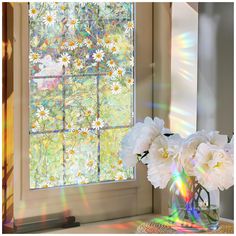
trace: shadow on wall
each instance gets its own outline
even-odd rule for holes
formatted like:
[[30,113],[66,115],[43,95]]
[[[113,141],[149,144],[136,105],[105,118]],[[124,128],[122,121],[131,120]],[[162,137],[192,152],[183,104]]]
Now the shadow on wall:
[[[233,133],[234,104],[233,103],[233,81],[234,75],[233,66],[234,60],[233,56],[234,50],[234,41],[233,32],[234,27],[233,22],[234,18],[233,3],[199,3],[199,44],[198,77],[198,129],[206,129],[208,130],[215,129],[230,136],[231,137]],[[233,187],[227,190],[220,193],[221,217],[233,219],[233,206],[234,204]]]

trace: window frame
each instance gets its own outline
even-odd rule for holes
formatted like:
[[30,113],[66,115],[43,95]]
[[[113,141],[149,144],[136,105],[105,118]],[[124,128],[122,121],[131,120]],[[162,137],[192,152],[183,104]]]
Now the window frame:
[[[15,166],[20,168],[15,168],[14,179],[15,192],[14,197],[15,206],[14,211],[15,218],[18,219],[40,215],[42,214],[42,208],[45,215],[70,210],[73,215],[79,216],[81,222],[90,222],[97,219],[117,218],[118,217],[152,212],[152,188],[146,177],[146,167],[141,165],[136,166],[136,178],[132,180],[128,180],[119,182],[102,182],[93,184],[64,186],[44,189],[30,189],[29,180],[29,160],[28,156],[29,138],[28,116],[29,112],[28,101],[29,94],[28,83],[29,74],[28,65],[28,3],[16,3],[14,6],[14,103],[14,113],[15,117],[14,124],[14,137],[15,149],[14,156]],[[152,3],[137,3],[135,7],[136,9],[136,20],[137,28],[144,32],[135,32],[136,40],[135,51],[136,65],[138,65],[134,71],[134,76],[136,81],[134,91],[134,122],[141,120],[146,116],[152,116],[152,108],[145,105],[152,102],[152,34]],[[121,207],[121,212],[115,212],[111,211],[106,214],[99,207],[105,196],[110,202],[115,201],[119,202],[117,208]],[[83,196],[87,196],[89,204],[95,204],[92,211],[86,212]],[[142,94],[144,88],[148,91],[146,95]],[[73,209],[73,203],[79,205]],[[134,199],[133,203],[129,204],[132,199]],[[144,20],[144,13],[147,19]],[[68,201],[65,205],[65,199]],[[43,200],[43,203],[37,203]],[[64,199],[60,199],[63,195]],[[129,209],[125,210],[129,205]],[[147,35],[151,36],[148,39]]]

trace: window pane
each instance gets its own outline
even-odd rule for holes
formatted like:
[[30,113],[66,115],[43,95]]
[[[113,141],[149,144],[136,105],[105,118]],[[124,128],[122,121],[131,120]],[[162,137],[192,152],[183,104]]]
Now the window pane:
[[116,129],[112,129],[104,131],[101,134],[101,141],[100,146],[101,150],[100,167],[101,168],[100,179],[101,181],[114,180],[118,181],[121,180],[128,179],[132,179],[134,176],[133,170],[132,168],[128,169],[124,169],[122,161],[119,157],[119,153],[118,152],[120,143],[125,134],[127,133],[128,129],[124,128],[120,128]]
[[133,178],[133,169],[124,170],[119,156],[120,141],[133,124],[134,58],[134,12],[132,3],[39,3],[29,3],[29,47],[30,97],[29,101],[30,109],[29,117],[30,123],[30,188],[40,188],[78,184],[84,184],[105,181],[125,180]]

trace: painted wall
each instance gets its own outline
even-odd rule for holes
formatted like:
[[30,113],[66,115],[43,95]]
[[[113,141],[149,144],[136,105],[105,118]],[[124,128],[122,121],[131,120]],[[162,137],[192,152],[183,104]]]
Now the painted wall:
[[172,18],[171,41],[171,102],[169,118],[170,118],[170,128],[173,132],[181,134],[184,137],[196,131],[197,115],[197,73],[198,27],[198,14],[196,10],[191,7],[188,3],[172,3]]
[[[233,89],[234,79],[233,75],[234,71],[233,62],[234,45],[233,36],[233,32],[234,28],[233,23],[234,20],[233,3],[199,3],[198,9],[199,11],[199,40],[198,69],[198,129],[204,129],[208,130],[215,129],[232,137],[233,127],[233,114],[234,110]],[[233,219],[233,211],[234,207],[233,198],[233,187],[228,190],[220,193],[221,216],[228,218]]]

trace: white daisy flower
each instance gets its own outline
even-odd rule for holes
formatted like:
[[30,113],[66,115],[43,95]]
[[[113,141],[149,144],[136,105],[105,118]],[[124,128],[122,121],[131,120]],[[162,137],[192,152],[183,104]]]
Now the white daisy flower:
[[124,173],[120,172],[118,172],[115,176],[115,180],[117,181],[121,181],[125,179],[125,177]]
[[109,48],[113,45],[111,39],[109,38],[105,38],[103,42],[104,47]]
[[96,50],[95,54],[94,52],[92,56],[95,61],[97,62],[101,62],[103,60],[104,54],[103,50]]
[[115,54],[119,51],[118,50],[117,46],[116,46],[112,44],[110,47],[111,52],[114,54]]
[[42,105],[38,110],[37,108],[37,112],[36,115],[39,119],[44,120],[46,120],[48,118],[49,114],[49,110],[44,108]]
[[125,72],[125,70],[123,68],[119,67],[116,71],[116,76],[120,77],[124,76]]
[[68,129],[72,129],[74,125],[72,122],[70,122],[66,124],[66,128]]
[[53,14],[48,13],[47,15],[43,17],[43,23],[47,26],[52,26],[55,22],[56,16]]
[[90,39],[86,38],[87,39],[84,39],[83,43],[89,48],[91,48],[92,44],[92,41]]
[[134,27],[134,25],[133,21],[128,22],[125,26],[125,31],[126,33],[130,32],[130,29],[131,31]]
[[89,129],[87,128],[81,128],[80,133],[81,135],[85,137],[86,136],[89,134]]
[[132,78],[128,78],[127,80],[127,84],[130,85],[130,86],[134,84],[134,79]]
[[33,7],[34,8],[30,8],[29,11],[29,16],[32,18],[34,18],[36,15],[37,17],[38,11],[37,9]]
[[92,159],[88,159],[86,162],[86,166],[87,170],[91,171],[92,170],[96,167],[96,162]]
[[70,156],[74,156],[75,154],[75,150],[74,149],[70,149],[67,151],[69,157]]
[[59,62],[61,62],[64,66],[68,66],[68,65],[70,62],[70,57],[71,59],[70,55],[67,54],[69,53],[63,53],[61,57],[59,58]]
[[108,62],[106,63],[109,68],[114,68],[116,65],[114,60],[108,60],[110,61],[106,61]]
[[37,132],[39,130],[40,126],[39,122],[37,121],[33,123],[32,122],[31,128],[32,132]]
[[72,19],[70,19],[67,24],[69,28],[70,29],[74,30],[75,27],[78,22],[78,20],[74,18]]
[[34,63],[38,63],[40,61],[40,57],[39,53],[34,52],[30,54],[29,59],[30,61]]
[[98,130],[104,126],[104,123],[102,119],[101,118],[97,118],[95,119],[97,120],[93,121],[92,126],[93,128]]
[[112,93],[113,94],[120,94],[121,92],[121,87],[119,83],[118,82],[114,82],[111,87]]
[[84,66],[81,60],[80,59],[76,59],[75,62],[75,64],[78,70],[81,70]]
[[85,113],[85,116],[89,116],[93,115],[94,111],[92,108],[88,108]]
[[67,47],[69,50],[73,50],[77,48],[78,47],[78,43],[76,41],[72,40],[71,40],[67,42]]

